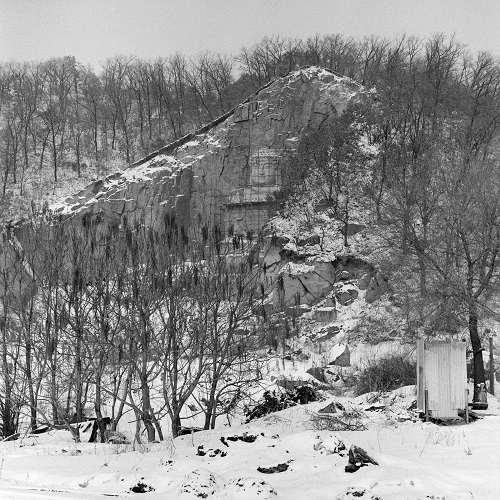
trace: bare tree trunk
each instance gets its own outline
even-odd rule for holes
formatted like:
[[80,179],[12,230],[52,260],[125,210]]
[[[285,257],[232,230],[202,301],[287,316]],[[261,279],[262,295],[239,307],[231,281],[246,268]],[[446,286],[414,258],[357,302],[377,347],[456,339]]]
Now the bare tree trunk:
[[[142,397],[142,419],[144,423],[147,433],[148,441],[151,442],[155,441],[156,437],[155,428],[153,424],[153,410],[151,406],[150,394],[149,387],[147,383],[147,379],[141,375]],[[143,371],[147,370],[147,365],[144,367],[143,365]]]
[[[132,366],[130,363],[128,370],[123,389],[122,396],[118,410],[116,414],[117,415],[113,415],[112,429],[116,430],[118,424],[123,414],[126,399],[129,392],[132,375]],[[113,407],[113,413],[114,411],[114,405]]]
[[482,348],[478,330],[478,317],[477,304],[475,300],[471,299],[469,306],[469,331],[473,354],[474,391],[473,402],[479,402],[480,384],[485,384],[485,374],[483,358],[482,354],[484,349]]
[[98,429],[99,427],[100,439],[101,443],[105,443],[105,434],[106,426],[105,426],[101,409],[102,400],[101,391],[101,378],[99,375],[96,381],[96,390],[94,407],[96,415],[97,423]]
[[[32,372],[32,346],[31,339],[28,339],[26,343],[25,349],[26,373],[26,380],[28,387],[30,406],[30,426],[33,431],[37,428],[37,399],[34,388],[35,386],[33,379]],[[27,334],[30,335],[31,331]]]

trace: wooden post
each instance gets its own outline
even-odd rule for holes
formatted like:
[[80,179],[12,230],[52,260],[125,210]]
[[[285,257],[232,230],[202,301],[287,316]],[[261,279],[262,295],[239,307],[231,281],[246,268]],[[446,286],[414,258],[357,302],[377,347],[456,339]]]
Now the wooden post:
[[425,358],[425,353],[424,340],[420,338],[417,342],[417,408],[425,411],[425,376],[424,372]]
[[425,421],[428,422],[429,422],[429,416],[428,399],[428,391],[429,390],[425,389]]
[[490,367],[489,373],[490,377],[489,378],[490,392],[493,396],[495,393],[495,387],[494,389],[495,381],[494,365],[493,348],[493,337],[489,337],[489,369]]
[[468,402],[469,398],[469,390],[467,389],[465,389],[465,400],[466,404],[465,409],[465,421],[467,425],[469,422],[469,406]]

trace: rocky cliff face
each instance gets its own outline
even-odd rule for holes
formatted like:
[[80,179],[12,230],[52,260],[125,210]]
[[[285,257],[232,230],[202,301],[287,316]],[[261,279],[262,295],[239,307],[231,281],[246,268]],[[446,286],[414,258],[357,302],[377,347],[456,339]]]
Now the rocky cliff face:
[[121,223],[125,217],[130,222],[141,221],[161,231],[165,214],[174,212],[181,224],[188,226],[207,221],[234,228],[235,232],[258,231],[270,217],[268,197],[280,185],[280,165],[294,150],[307,127],[317,127],[329,118],[340,115],[351,102],[360,99],[363,94],[362,88],[351,80],[322,69],[312,67],[294,72],[271,83],[211,126],[204,127],[199,133],[190,135],[122,171],[94,183],[55,208],[56,213],[65,217],[75,217],[105,215],[104,220]]
[[[364,98],[363,88],[354,82],[317,67],[294,72],[273,82],[223,117],[199,131],[189,135],[121,171],[90,185],[54,209],[58,221],[73,224],[80,231],[89,218],[98,221],[97,227],[105,231],[107,225],[119,226],[125,222],[141,222],[161,232],[168,215],[176,214],[177,223],[187,227],[208,222],[219,224],[226,232],[232,227],[234,235],[260,231],[267,224],[258,248],[263,271],[261,279],[266,291],[261,305],[271,312],[277,311],[302,323],[300,329],[309,330],[315,339],[329,340],[353,329],[360,322],[370,322],[365,313],[370,314],[370,305],[388,290],[386,280],[368,260],[357,258],[365,247],[369,247],[370,235],[363,223],[350,223],[348,235],[351,241],[350,254],[346,256],[337,222],[318,212],[321,226],[305,229],[294,223],[295,229],[284,228],[278,217],[267,225],[272,214],[268,196],[280,187],[281,165],[295,150],[304,132],[342,114],[348,105]],[[20,224],[12,233],[11,244],[0,247],[0,268],[10,268],[32,239],[29,225]],[[241,238],[244,243],[239,252],[249,251],[255,239]],[[293,222],[293,214],[283,214],[284,218]],[[8,289],[17,290],[20,286],[9,285]],[[24,282],[31,283],[28,276],[24,276]],[[237,258],[237,252],[227,258]]]

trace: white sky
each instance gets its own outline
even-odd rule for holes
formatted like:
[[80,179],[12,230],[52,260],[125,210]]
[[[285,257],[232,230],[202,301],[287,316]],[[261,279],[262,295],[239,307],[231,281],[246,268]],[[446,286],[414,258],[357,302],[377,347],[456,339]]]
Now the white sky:
[[391,37],[403,33],[419,35],[425,37],[438,32],[454,34],[474,51],[486,50],[500,56],[500,0],[157,0],[0,0],[0,61],[16,60],[20,61],[40,60],[72,54],[81,63],[99,67],[99,62],[115,54],[135,55],[147,59],[170,55],[178,51],[189,56],[205,50],[230,54],[236,54],[242,46],[251,46],[264,36],[279,35],[303,38],[316,34],[338,33],[356,37],[373,34]]

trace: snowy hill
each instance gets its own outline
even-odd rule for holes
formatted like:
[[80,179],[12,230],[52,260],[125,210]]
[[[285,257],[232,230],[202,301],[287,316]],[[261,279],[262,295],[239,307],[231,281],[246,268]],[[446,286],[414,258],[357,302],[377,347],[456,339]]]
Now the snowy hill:
[[[94,499],[106,497],[129,497],[135,493],[147,493],[148,498],[280,499],[301,500],[305,498],[349,500],[355,498],[370,500],[432,499],[455,500],[468,499],[495,500],[500,490],[498,449],[500,430],[500,407],[497,400],[490,398],[488,415],[468,425],[443,426],[416,421],[407,410],[414,398],[413,387],[406,387],[378,400],[371,395],[355,398],[331,398],[281,411],[243,425],[224,426],[212,431],[204,431],[160,443],[143,445],[74,443],[66,430],[35,436],[25,436],[17,441],[0,443],[1,469],[0,495],[3,499],[32,498],[71,498]],[[361,416],[364,431],[327,430],[324,423],[344,419],[345,411],[338,410],[334,413],[320,413],[320,409],[331,408],[332,402]],[[351,444],[360,447],[379,465],[367,464],[352,474],[345,471],[349,459],[348,454]]]

